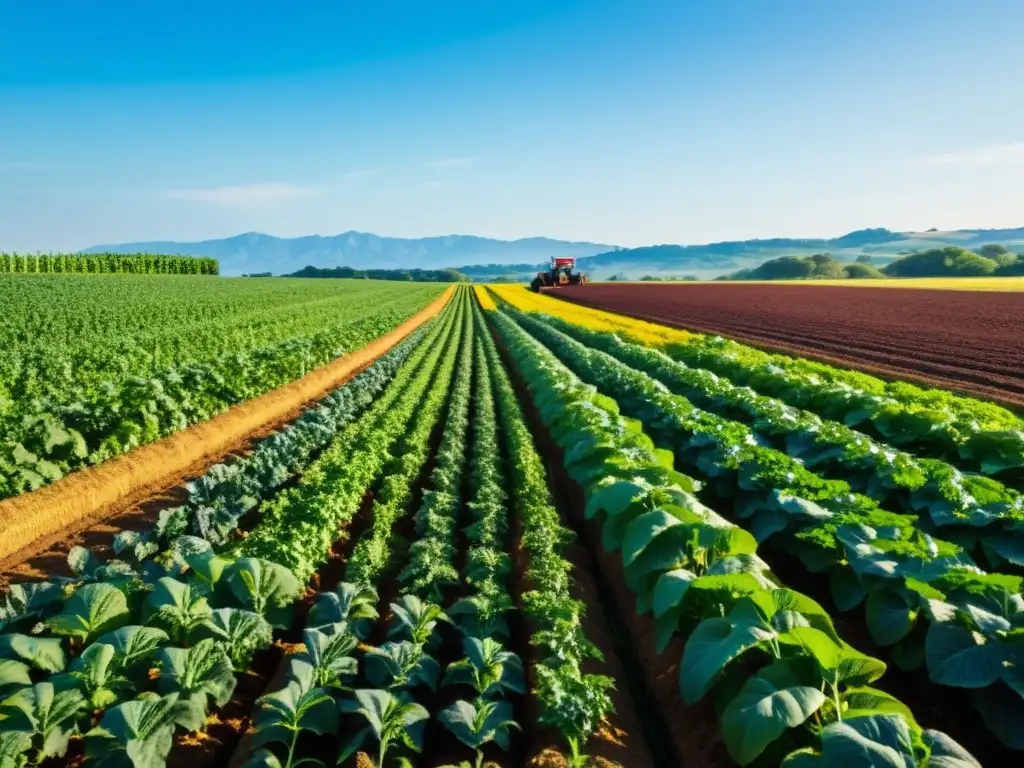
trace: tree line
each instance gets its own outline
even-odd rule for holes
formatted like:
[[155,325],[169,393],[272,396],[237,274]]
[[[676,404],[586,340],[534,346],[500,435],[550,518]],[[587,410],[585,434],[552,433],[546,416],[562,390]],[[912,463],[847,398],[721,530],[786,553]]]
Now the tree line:
[[219,274],[219,261],[213,258],[141,253],[131,254],[102,253],[96,254],[34,254],[0,253],[0,273],[74,273],[215,275]]
[[786,256],[767,261],[757,267],[745,269],[716,278],[720,280],[788,280],[811,279],[866,279],[879,278],[1024,276],[1024,254],[1015,254],[1004,246],[994,244],[982,246],[978,251],[953,246],[926,250],[905,255],[880,268],[871,264],[871,257],[865,254],[858,256],[855,262],[841,262],[826,252],[809,256]]
[[470,282],[470,277],[454,269],[425,270],[421,269],[398,270],[394,269],[371,269],[361,270],[350,267],[319,268],[312,266],[307,266],[302,269],[285,277],[367,279],[424,282]]

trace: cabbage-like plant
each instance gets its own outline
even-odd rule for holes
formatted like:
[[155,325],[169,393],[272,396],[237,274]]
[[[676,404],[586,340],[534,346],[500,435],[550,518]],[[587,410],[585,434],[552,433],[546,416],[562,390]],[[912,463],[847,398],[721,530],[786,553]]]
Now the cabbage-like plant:
[[514,721],[511,703],[504,701],[487,701],[479,698],[475,703],[460,700],[443,710],[439,716],[440,722],[464,744],[474,750],[476,754],[475,768],[482,768],[484,759],[483,747],[487,744],[493,742],[506,752],[510,748],[510,729],[520,730],[520,726]]
[[322,687],[347,688],[346,681],[358,674],[358,662],[351,654],[358,644],[358,639],[349,632],[346,623],[340,622],[335,624],[326,625],[302,631],[305,651],[295,656],[293,660],[307,663],[312,667],[314,684]]
[[230,596],[238,606],[261,615],[275,628],[285,628],[289,625],[293,604],[302,591],[302,585],[290,570],[278,564],[258,558],[244,557],[235,561],[225,568],[218,585],[219,589],[226,588]]
[[503,649],[500,643],[491,638],[480,639],[471,637],[463,638],[463,648],[466,654],[464,658],[449,665],[444,676],[444,685],[463,684],[472,686],[481,698],[500,696],[506,691],[517,693],[526,693],[526,687],[522,662],[516,654]]
[[66,753],[70,737],[77,729],[75,720],[87,702],[78,690],[58,690],[49,682],[42,682],[17,691],[0,704],[0,720],[5,731],[19,731],[29,734],[30,742],[27,750],[31,755],[34,763],[49,757],[60,757]]
[[424,728],[430,714],[424,707],[414,702],[407,702],[385,691],[370,689],[359,689],[354,691],[355,698],[341,701],[338,705],[342,712],[356,714],[366,720],[367,726],[340,752],[337,763],[341,763],[360,750],[367,741],[375,741],[377,745],[376,768],[383,768],[385,758],[390,750],[404,748],[417,752],[421,751]]
[[147,598],[143,606],[143,616],[148,624],[155,626],[165,631],[174,643],[185,645],[191,641],[198,630],[209,622],[211,614],[205,590],[195,585],[187,584],[169,577],[162,577],[157,581],[153,591]]
[[439,621],[451,622],[440,606],[422,600],[414,595],[406,594],[396,603],[389,604],[394,615],[394,621],[389,631],[389,637],[408,638],[416,645],[427,645],[434,639],[433,634],[436,626]]
[[196,635],[202,638],[211,637],[223,642],[226,646],[233,665],[236,670],[243,670],[248,667],[255,652],[270,645],[272,641],[273,630],[268,621],[255,612],[236,608],[218,608],[211,612],[208,622],[200,628]]
[[377,605],[378,597],[375,589],[371,586],[343,582],[337,586],[335,590],[321,594],[307,616],[307,626],[314,627],[326,624],[335,624],[343,621],[348,625],[349,631],[361,639],[366,636],[370,622],[378,617]]
[[119,667],[115,658],[117,649],[105,643],[97,642],[86,648],[82,654],[73,661],[67,672],[53,676],[52,681],[57,690],[77,690],[85,697],[90,710],[95,711],[107,709],[126,697],[132,690],[132,683],[119,673]]
[[107,711],[97,726],[85,734],[86,757],[100,768],[164,768],[168,756],[173,745],[173,735],[178,720],[179,706],[177,693],[161,697],[154,693],[143,693],[136,699],[119,705]]
[[[333,733],[337,730],[338,718],[334,701],[322,688],[308,687],[299,681],[293,680],[282,689],[264,696],[258,701],[259,708],[254,718],[255,734],[253,738],[253,746],[261,746],[277,742],[287,746],[286,760],[267,763],[282,768],[293,768],[306,762],[319,762],[309,759],[295,760],[295,751],[299,736],[304,731],[319,734]],[[269,750],[260,750],[264,759],[269,759]]]
[[46,623],[55,634],[70,636],[83,644],[87,644],[102,634],[126,624],[130,621],[130,613],[125,593],[110,584],[100,583],[82,585],[65,603],[61,613],[48,619]]
[[57,608],[63,597],[63,591],[60,584],[49,582],[12,584],[0,598],[0,630],[5,630],[15,624],[42,616]]
[[224,645],[209,638],[199,641],[192,649],[162,647],[157,655],[161,668],[159,687],[161,693],[176,693],[179,697],[179,723],[189,730],[196,730],[202,727],[211,701],[215,706],[222,706],[228,701],[236,685],[232,665]]
[[74,546],[69,552],[67,558],[68,566],[79,579],[86,582],[100,582],[123,581],[131,579],[137,575],[135,569],[128,563],[118,560],[114,560],[104,563],[90,550],[80,546]]
[[117,669],[127,674],[134,673],[143,665],[150,661],[159,647],[168,641],[168,634],[159,628],[137,625],[128,625],[103,635],[96,640],[94,644],[104,644],[113,647],[115,651],[113,662]]
[[364,657],[366,679],[375,687],[392,691],[406,691],[420,685],[424,685],[433,690],[437,689],[440,672],[440,666],[437,661],[427,654],[422,647],[409,641],[393,642],[388,641],[378,647],[367,648]]

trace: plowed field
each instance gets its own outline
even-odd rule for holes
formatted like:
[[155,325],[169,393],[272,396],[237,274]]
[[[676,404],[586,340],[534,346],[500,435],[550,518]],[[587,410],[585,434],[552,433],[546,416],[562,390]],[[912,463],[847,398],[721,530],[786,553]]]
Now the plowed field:
[[896,376],[984,397],[1009,405],[1024,406],[1024,293],[1004,293],[900,289],[884,289],[797,285],[684,285],[610,285],[593,284],[546,291],[565,300],[700,332],[712,332],[782,352],[800,355],[884,375]]

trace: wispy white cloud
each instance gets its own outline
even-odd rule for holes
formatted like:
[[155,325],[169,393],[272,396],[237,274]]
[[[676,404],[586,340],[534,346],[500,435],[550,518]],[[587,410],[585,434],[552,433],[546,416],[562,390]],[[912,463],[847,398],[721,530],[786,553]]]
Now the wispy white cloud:
[[426,165],[431,168],[448,168],[463,167],[475,164],[479,159],[475,157],[457,157],[447,157],[427,162]]
[[317,187],[301,186],[286,182],[271,182],[257,184],[195,189],[172,190],[166,193],[166,197],[172,199],[206,203],[217,205],[242,207],[249,206],[259,206],[284,202],[313,195],[317,191]]
[[1017,166],[1024,165],[1024,140],[968,150],[944,153],[924,158],[925,165],[942,166],[973,167],[1002,166]]

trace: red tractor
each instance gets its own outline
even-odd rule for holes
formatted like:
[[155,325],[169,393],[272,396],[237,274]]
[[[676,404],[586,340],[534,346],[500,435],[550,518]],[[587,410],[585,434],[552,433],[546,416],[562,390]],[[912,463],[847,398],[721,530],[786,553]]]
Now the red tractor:
[[555,287],[563,285],[578,285],[587,283],[587,278],[585,274],[572,271],[576,268],[575,258],[562,258],[552,257],[550,269],[538,273],[531,283],[531,289],[538,293],[541,287]]

